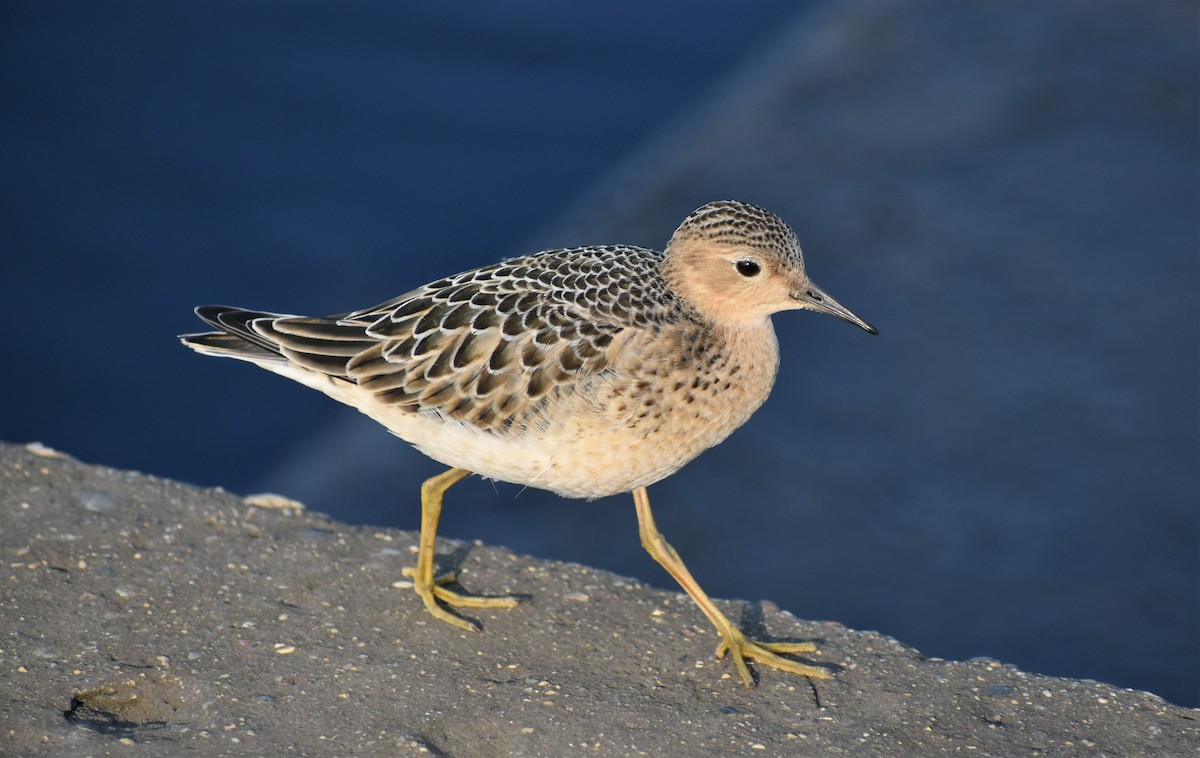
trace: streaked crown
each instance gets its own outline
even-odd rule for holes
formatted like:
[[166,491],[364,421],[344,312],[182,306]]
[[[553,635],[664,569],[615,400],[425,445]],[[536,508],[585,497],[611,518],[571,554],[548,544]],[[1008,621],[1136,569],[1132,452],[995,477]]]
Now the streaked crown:
[[735,200],[721,200],[705,204],[686,217],[672,236],[672,241],[694,240],[727,245],[734,245],[759,250],[803,266],[801,249],[794,231],[779,217],[770,211],[755,205]]

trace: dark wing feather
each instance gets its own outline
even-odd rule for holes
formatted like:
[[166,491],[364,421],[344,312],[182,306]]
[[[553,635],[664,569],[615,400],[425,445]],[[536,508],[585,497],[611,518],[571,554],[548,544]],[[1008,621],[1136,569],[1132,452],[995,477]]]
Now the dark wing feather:
[[673,319],[679,307],[658,274],[662,255],[638,247],[600,247],[549,251],[518,258],[439,280],[381,305],[344,316],[338,324],[359,326],[380,342],[350,359],[347,376],[384,402],[413,412],[436,411],[486,429],[506,430],[540,423],[542,411],[551,397],[571,391],[609,367],[611,344],[625,329]]
[[635,247],[597,247],[547,251],[517,258],[436,281],[369,309],[329,318],[311,318],[217,306],[200,307],[196,313],[220,332],[183,336],[185,343],[204,352],[258,361],[285,360],[305,368],[359,385],[381,402],[409,412],[436,412],[488,430],[509,431],[546,423],[544,411],[551,399],[574,391],[609,368],[613,342],[627,329],[650,327],[680,318],[681,308],[660,275],[661,253]]

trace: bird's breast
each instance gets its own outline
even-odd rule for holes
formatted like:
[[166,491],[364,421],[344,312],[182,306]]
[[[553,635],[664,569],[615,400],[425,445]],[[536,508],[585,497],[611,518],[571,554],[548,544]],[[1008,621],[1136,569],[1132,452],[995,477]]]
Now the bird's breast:
[[694,324],[671,327],[624,345],[616,362],[591,388],[569,402],[577,410],[562,415],[566,422],[554,430],[552,460],[539,485],[569,495],[593,497],[627,491],[665,479],[706,449],[721,442],[752,415],[768,396],[778,369],[778,345],[768,320],[761,329],[717,333]]

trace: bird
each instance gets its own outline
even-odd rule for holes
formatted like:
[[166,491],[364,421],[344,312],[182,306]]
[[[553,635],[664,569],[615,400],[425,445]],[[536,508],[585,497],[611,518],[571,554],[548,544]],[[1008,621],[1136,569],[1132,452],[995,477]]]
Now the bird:
[[216,331],[179,335],[184,345],[202,354],[242,360],[296,381],[355,408],[448,469],[421,484],[421,519],[416,566],[404,570],[431,616],[461,629],[477,632],[482,627],[458,614],[457,609],[505,609],[517,606],[517,597],[486,597],[453,590],[454,574],[434,575],[436,533],[446,490],[470,474],[584,499],[632,493],[642,545],[694,601],[719,634],[716,658],[730,657],[745,687],[757,683],[746,662],[814,679],[829,679],[828,668],[786,656],[819,652],[813,642],[753,641],[710,600],[655,524],[647,490],[741,427],[768,397],[778,371],[780,352],[770,316],[786,310],[808,310],[834,316],[875,335],[878,331],[809,280],[796,234],[779,216],[754,204],[726,200],[707,203],[685,217],[661,252],[637,246],[605,245],[545,250],[444,277],[369,308],[327,317],[312,317],[223,306],[200,306],[194,312]]

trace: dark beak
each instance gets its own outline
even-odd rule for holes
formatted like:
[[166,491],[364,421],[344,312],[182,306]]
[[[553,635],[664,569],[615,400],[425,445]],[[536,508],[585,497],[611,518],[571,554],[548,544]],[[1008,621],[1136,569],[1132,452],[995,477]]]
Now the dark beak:
[[799,303],[799,307],[827,314],[853,324],[874,335],[878,334],[878,330],[867,322],[856,315],[813,283],[809,281],[802,290],[791,293],[792,298]]

